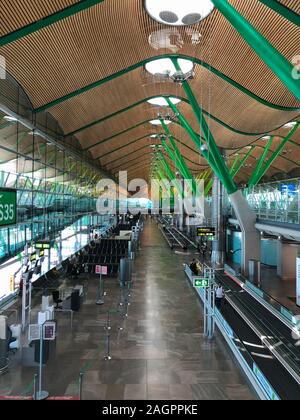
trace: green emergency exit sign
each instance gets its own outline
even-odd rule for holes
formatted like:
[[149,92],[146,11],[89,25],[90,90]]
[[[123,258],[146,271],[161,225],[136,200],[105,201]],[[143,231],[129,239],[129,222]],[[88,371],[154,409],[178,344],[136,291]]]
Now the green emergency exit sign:
[[199,288],[208,288],[209,286],[209,281],[208,279],[198,278],[196,279],[194,279],[194,287]]
[[5,189],[0,188],[0,226],[5,226],[12,225],[16,224],[17,218],[17,190]]

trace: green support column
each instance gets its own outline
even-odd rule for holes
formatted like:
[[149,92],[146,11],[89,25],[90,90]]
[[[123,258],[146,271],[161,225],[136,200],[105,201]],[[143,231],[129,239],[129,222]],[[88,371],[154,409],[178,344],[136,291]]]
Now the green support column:
[[270,140],[269,140],[267,145],[264,150],[255,170],[252,175],[249,182],[249,187],[256,185],[255,179],[256,180],[257,178],[259,173],[260,173],[262,165],[263,165],[270,148],[272,146],[274,138],[274,136],[271,136]]
[[209,181],[206,187],[205,186],[205,190],[204,194],[206,198],[207,197],[211,190],[213,185],[214,180],[212,179],[210,180]]
[[[206,154],[208,162],[212,165],[212,162],[217,171],[215,171],[225,187],[228,193],[231,194],[237,191],[237,187],[236,187],[227,167],[222,157],[206,121],[203,113],[200,107],[197,102],[192,90],[187,81],[183,82],[183,87],[187,95],[192,107],[196,117],[200,125],[202,133],[206,141],[209,150]],[[174,64],[177,70],[181,72],[181,69],[177,61],[178,60],[174,60]],[[168,103],[173,105],[170,99],[168,99]],[[175,107],[177,111],[178,112],[177,108]]]
[[[180,165],[183,169],[185,174],[184,177],[188,179],[193,179],[193,177],[190,172],[178,148],[177,147],[176,143],[163,119],[161,119],[161,123],[164,130],[173,148],[176,158],[176,159]],[[167,145],[165,141],[163,141],[164,146],[166,147]]]
[[238,163],[240,159],[240,158],[239,154],[238,154],[235,159],[230,169],[230,174],[232,175],[236,167],[236,166]]
[[252,146],[244,157],[241,161],[238,166],[232,174],[233,179],[235,178],[240,171],[243,166],[251,155],[253,151],[255,148],[255,146]]
[[24,37],[41,30],[42,29],[60,21],[80,12],[91,7],[103,2],[105,0],[82,0],[51,15],[45,17],[41,19],[15,31],[1,37],[0,40],[0,47],[16,41]]
[[183,195],[183,191],[181,186],[172,170],[169,165],[164,156],[160,151],[159,154],[159,155],[161,159],[160,162],[165,172],[176,187],[178,191],[178,195],[179,193],[182,197]]
[[218,170],[216,166],[215,167],[215,163],[212,159],[207,150],[203,149],[204,144],[187,122],[185,118],[176,107],[168,98],[167,101],[169,105],[172,109],[179,120],[184,129],[186,130],[189,135],[202,156],[206,159],[216,174],[218,174]]
[[233,26],[243,38],[262,60],[274,73],[289,90],[294,94],[297,99],[300,99],[300,82],[292,77],[293,69],[293,65],[281,54],[273,47],[271,43],[256,30],[227,0],[211,0],[216,7]]
[[283,140],[281,144],[267,162],[254,181],[254,185],[257,185],[269,169],[270,168],[272,164],[280,154],[284,148],[287,143],[288,143],[290,139],[295,133],[298,130],[300,123],[297,123],[287,137]]
[[189,176],[185,169],[181,164],[181,163],[177,158],[173,152],[167,144],[165,140],[162,139],[162,144],[165,149],[177,167],[184,179],[189,179]]

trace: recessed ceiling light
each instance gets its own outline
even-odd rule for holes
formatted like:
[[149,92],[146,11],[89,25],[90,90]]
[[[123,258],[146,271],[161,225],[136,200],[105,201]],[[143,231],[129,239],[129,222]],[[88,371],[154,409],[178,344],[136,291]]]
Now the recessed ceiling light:
[[[153,75],[164,77],[170,77],[170,78],[175,76],[177,72],[175,66],[170,58],[164,58],[148,62],[145,66],[146,71]],[[182,59],[178,59],[178,63],[184,75],[188,75],[188,74],[193,72],[194,67],[194,63],[190,60]]]
[[187,26],[196,24],[207,17],[213,10],[214,6],[211,0],[145,0],[145,8],[149,15],[158,22],[166,25],[175,26]]
[[[169,106],[167,101],[166,98],[162,97],[156,97],[158,98],[154,98],[147,101],[149,104],[157,106]],[[175,98],[169,98],[174,105],[176,105],[180,103],[181,101],[181,99]]]
[[19,120],[15,117],[14,117],[6,115],[5,117],[4,115],[4,119],[11,122],[16,122]]
[[[151,119],[150,124],[159,126],[160,124],[161,126],[161,120],[157,119],[156,120],[152,120]],[[169,120],[164,120],[164,123],[167,125],[171,124],[173,122]]]

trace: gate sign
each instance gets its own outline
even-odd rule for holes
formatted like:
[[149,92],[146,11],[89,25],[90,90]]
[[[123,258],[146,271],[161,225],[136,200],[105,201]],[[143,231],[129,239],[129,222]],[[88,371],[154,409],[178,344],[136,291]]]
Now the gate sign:
[[17,192],[16,190],[0,188],[0,226],[2,226],[15,225],[17,221]]
[[108,270],[107,266],[102,266],[96,265],[96,274],[97,274],[107,275],[108,274]]
[[197,288],[208,288],[210,284],[210,281],[208,279],[200,278],[196,278],[198,279],[194,279],[194,287]]

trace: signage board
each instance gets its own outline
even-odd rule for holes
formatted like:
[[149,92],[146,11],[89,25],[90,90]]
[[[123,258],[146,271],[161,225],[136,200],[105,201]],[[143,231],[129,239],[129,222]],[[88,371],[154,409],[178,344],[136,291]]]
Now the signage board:
[[35,248],[39,250],[49,250],[51,247],[51,242],[49,241],[40,241],[35,244]]
[[194,287],[199,288],[208,288],[210,285],[210,280],[205,278],[198,278],[194,279]]
[[108,270],[107,266],[102,266],[96,265],[96,274],[97,274],[107,275],[108,274]]
[[54,341],[56,337],[56,323],[54,322],[46,322],[43,326],[43,340],[48,341]]
[[33,262],[37,260],[37,256],[36,252],[35,252],[31,254],[30,257],[30,262]]
[[40,325],[38,324],[33,324],[29,325],[29,331],[28,336],[29,342],[36,341],[36,340],[40,340]]
[[40,249],[39,252],[39,257],[41,258],[45,256],[45,254],[44,249]]
[[0,188],[0,226],[16,225],[17,221],[17,192],[16,190]]
[[200,237],[212,237],[216,235],[216,229],[213,227],[197,227],[197,236]]

